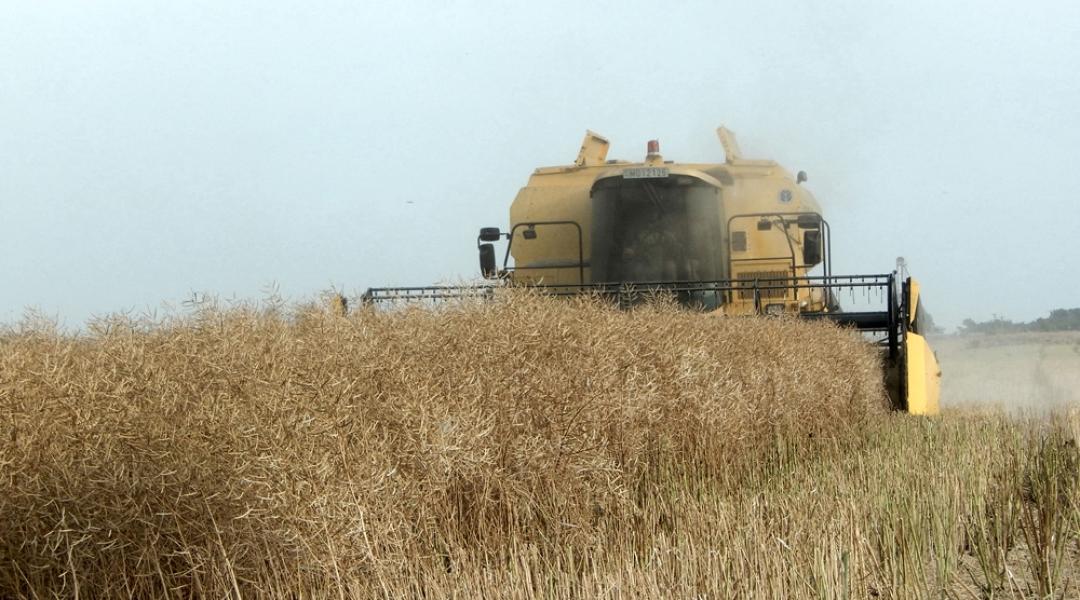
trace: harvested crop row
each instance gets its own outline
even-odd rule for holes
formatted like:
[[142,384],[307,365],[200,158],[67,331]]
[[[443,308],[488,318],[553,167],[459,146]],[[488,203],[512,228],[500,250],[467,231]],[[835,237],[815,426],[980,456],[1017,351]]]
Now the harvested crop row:
[[424,572],[452,572],[468,562],[507,569],[522,554],[576,551],[586,569],[590,547],[619,544],[647,554],[648,540],[675,526],[656,517],[665,513],[663,488],[681,480],[722,492],[784,468],[804,449],[842,446],[885,409],[877,354],[856,335],[826,324],[777,319],[709,318],[660,304],[627,313],[590,301],[563,302],[523,294],[504,301],[431,310],[369,311],[342,318],[310,307],[287,314],[276,308],[202,308],[189,315],[151,323],[113,317],[93,323],[85,335],[64,335],[38,325],[14,328],[0,338],[0,517],[0,594],[163,595],[287,594],[344,588],[354,595],[400,595],[423,588]]

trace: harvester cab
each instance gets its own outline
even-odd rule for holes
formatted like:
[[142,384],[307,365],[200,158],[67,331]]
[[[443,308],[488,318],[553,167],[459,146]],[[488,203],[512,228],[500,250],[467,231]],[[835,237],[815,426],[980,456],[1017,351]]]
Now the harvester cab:
[[[663,159],[658,140],[648,141],[642,162],[607,160],[609,140],[588,130],[573,165],[537,168],[511,204],[509,229],[482,227],[477,238],[481,275],[493,283],[477,287],[371,288],[363,295],[366,302],[389,303],[442,300],[464,296],[493,296],[503,286],[525,286],[556,295],[592,294],[611,298],[622,306],[631,306],[658,292],[669,295],[685,306],[719,315],[789,314],[811,319],[828,319],[863,331],[882,348],[886,382],[895,407],[917,414],[937,414],[940,371],[922,331],[918,283],[901,270],[883,274],[835,275],[831,266],[831,230],[815,198],[805,186],[805,172],[793,176],[774,161],[744,159],[733,132],[721,127],[716,131],[725,154],[724,163],[678,163]],[[846,295],[863,300],[853,309],[843,310],[838,299]]]

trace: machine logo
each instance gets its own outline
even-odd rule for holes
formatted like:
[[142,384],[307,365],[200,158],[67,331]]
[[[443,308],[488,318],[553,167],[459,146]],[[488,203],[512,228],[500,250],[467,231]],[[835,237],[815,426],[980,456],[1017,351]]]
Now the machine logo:
[[779,199],[781,203],[787,203],[791,202],[793,196],[791,191],[785,189],[780,192]]

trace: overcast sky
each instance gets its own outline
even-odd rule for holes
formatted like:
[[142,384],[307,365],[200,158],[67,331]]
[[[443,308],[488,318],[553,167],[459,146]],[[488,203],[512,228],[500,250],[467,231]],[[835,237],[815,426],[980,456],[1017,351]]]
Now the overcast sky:
[[1080,230],[1080,5],[1072,2],[789,2],[607,2],[470,3],[43,1],[4,0],[0,15],[0,319],[10,323],[34,306],[76,327],[91,315],[178,303],[198,291],[254,299],[275,282],[287,297],[304,300],[332,286],[353,294],[373,285],[425,284],[475,275],[477,227],[507,225],[509,204],[535,166],[571,163],[586,127],[612,139],[611,157],[641,160],[647,139],[660,138],[665,158],[680,161],[723,161],[713,129],[722,123],[737,133],[746,156],[776,159],[793,171],[803,169],[834,230],[834,272],[886,272],[904,255],[938,321],[951,327],[965,317],[1033,319],[1054,308],[1080,306],[1077,235]]

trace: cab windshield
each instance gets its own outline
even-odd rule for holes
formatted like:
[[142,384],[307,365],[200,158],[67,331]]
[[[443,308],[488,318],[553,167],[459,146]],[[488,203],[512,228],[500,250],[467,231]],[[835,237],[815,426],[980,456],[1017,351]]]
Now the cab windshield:
[[722,279],[721,222],[719,189],[691,176],[672,175],[667,177],[632,179],[613,177],[602,179],[595,184],[592,191],[591,272],[593,281],[599,283],[702,281]]

